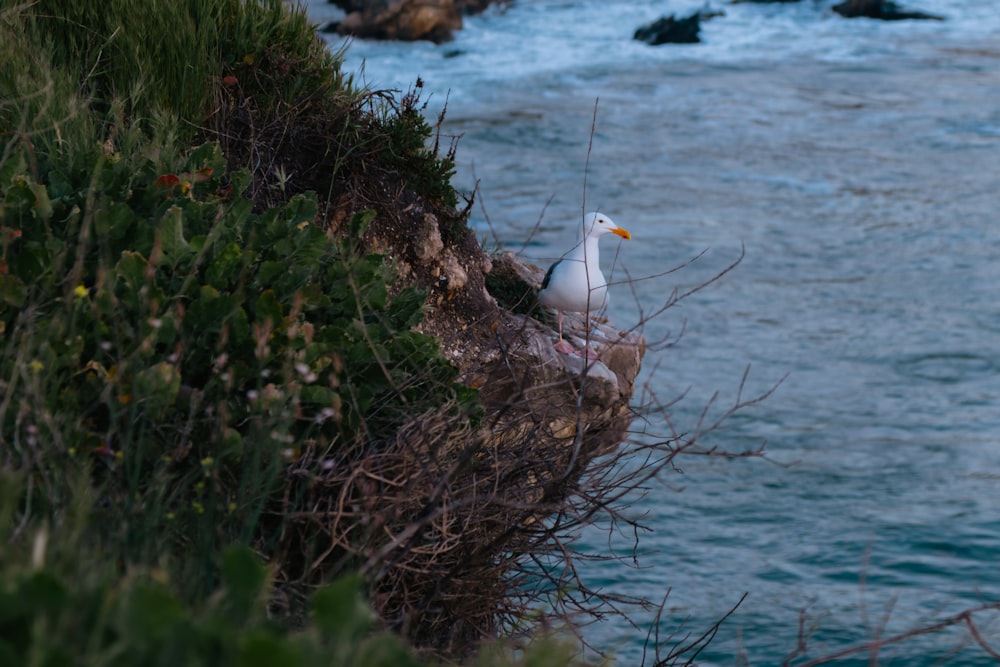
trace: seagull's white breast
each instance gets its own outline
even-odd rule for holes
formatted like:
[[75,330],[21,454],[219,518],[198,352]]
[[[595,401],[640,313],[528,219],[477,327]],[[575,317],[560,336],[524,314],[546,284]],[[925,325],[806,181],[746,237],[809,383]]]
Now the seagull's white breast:
[[599,265],[599,257],[596,238],[592,237],[552,267],[547,283],[539,295],[539,301],[544,306],[568,312],[592,312],[603,308],[607,300],[607,283]]
[[607,303],[607,284],[599,264],[599,237],[610,232],[626,239],[632,238],[628,231],[618,226],[607,216],[594,212],[585,216],[585,239],[551,267],[546,276],[538,296],[540,304],[558,311],[579,312],[592,312],[602,309]]

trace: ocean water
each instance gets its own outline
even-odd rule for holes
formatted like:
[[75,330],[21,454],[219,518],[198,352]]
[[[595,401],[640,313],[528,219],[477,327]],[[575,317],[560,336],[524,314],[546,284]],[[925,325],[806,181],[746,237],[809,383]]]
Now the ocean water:
[[[669,414],[679,431],[691,431],[716,392],[708,419],[720,416],[735,400],[741,376],[750,365],[744,396],[754,396],[786,378],[768,399],[735,414],[703,444],[737,452],[766,443],[767,459],[686,457],[631,500],[630,513],[651,529],[640,536],[638,567],[632,561],[633,536],[595,527],[581,535],[577,547],[592,554],[614,549],[624,561],[583,565],[590,586],[658,599],[668,592],[660,634],[696,638],[748,594],[697,661],[706,665],[778,665],[795,650],[804,627],[810,658],[924,626],[969,608],[1000,600],[1000,5],[994,0],[903,0],[900,4],[946,16],[946,22],[846,20],[832,13],[829,0],[769,5],[712,3],[727,15],[702,24],[702,44],[649,47],[630,39],[635,28],[665,14],[693,11],[701,1],[644,2],[523,0],[466,20],[465,29],[446,45],[353,41],[345,65],[370,87],[409,90],[420,76],[429,116],[448,104],[444,132],[459,137],[457,187],[467,192],[480,185],[473,221],[485,239],[545,265],[568,248],[581,210],[600,209],[632,232],[633,241],[603,243],[605,272],[614,275],[608,316],[623,329],[638,326],[655,345],[646,358],[637,405],[682,397]],[[959,626],[882,648],[882,665],[988,665],[996,662]],[[587,640],[612,652],[623,666],[643,663],[643,632],[613,618],[586,628]],[[657,317],[648,318],[673,292],[701,285],[742,255],[735,269]],[[668,432],[663,412],[648,409],[634,425],[639,443]],[[976,614],[980,635],[1000,653],[1000,615]],[[337,12],[315,0],[308,9],[318,22]],[[835,664],[870,664],[868,652]]]

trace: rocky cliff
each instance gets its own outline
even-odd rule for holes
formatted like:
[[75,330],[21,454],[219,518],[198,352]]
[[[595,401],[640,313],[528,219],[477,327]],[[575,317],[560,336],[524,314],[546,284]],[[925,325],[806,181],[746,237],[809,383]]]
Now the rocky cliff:
[[[292,577],[310,581],[330,577],[346,564],[364,574],[380,619],[418,644],[452,656],[504,628],[522,625],[538,600],[526,599],[562,589],[560,580],[526,587],[515,582],[540,576],[533,560],[557,548],[570,516],[592,513],[604,489],[599,482],[581,495],[595,457],[614,448],[626,438],[631,417],[630,402],[644,349],[643,338],[579,316],[566,317],[565,334],[589,341],[598,361],[557,353],[551,315],[532,307],[543,272],[509,255],[487,256],[466,224],[468,210],[448,183],[455,150],[438,151],[440,137],[420,115],[419,84],[414,92],[386,102],[380,93],[365,93],[344,114],[332,113],[330,104],[301,104],[294,122],[276,121],[237,86],[224,89],[217,136],[232,163],[253,165],[248,193],[259,208],[266,208],[272,198],[309,190],[320,194],[318,223],[337,236],[353,235],[351,219],[364,210],[374,214],[356,242],[361,252],[379,253],[394,266],[397,279],[389,288],[393,294],[416,284],[427,296],[419,330],[436,338],[443,353],[458,370],[459,380],[477,391],[481,414],[471,417],[447,402],[435,410],[415,409],[404,416],[404,423],[367,440],[363,451],[331,462],[320,448],[303,453],[288,474],[293,487],[302,489],[285,530],[294,535],[287,553],[296,554],[309,545],[324,544]],[[386,370],[398,384],[422,383]],[[266,136],[253,128],[281,127]],[[386,121],[378,104],[392,105]]]
[[[485,413],[477,433],[458,430],[445,414],[417,415],[377,457],[366,458],[342,476],[328,479],[329,488],[360,506],[366,506],[377,530],[396,537],[380,546],[363,570],[373,573],[375,605],[381,616],[420,644],[450,656],[520,623],[548,593],[565,585],[558,574],[536,568],[537,560],[569,558],[560,546],[567,530],[600,507],[601,498],[614,491],[615,482],[594,469],[595,457],[611,452],[626,439],[632,415],[630,404],[645,348],[643,337],[578,314],[566,314],[563,334],[598,353],[595,362],[554,350],[557,333],[532,303],[544,272],[508,253],[488,258],[467,228],[456,234],[442,234],[442,227],[453,224],[453,214],[415,202],[377,217],[363,239],[370,249],[392,256],[406,284],[421,284],[428,292],[429,309],[419,328],[437,338],[467,384],[477,389]],[[525,594],[517,582],[548,581]],[[350,548],[350,539],[333,528],[333,540]],[[369,480],[394,480],[390,485]]]

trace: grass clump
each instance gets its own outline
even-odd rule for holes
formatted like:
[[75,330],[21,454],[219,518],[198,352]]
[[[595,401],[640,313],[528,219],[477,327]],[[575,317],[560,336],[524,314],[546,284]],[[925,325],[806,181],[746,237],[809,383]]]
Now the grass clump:
[[[97,3],[86,0],[37,0],[25,6],[12,5],[5,13],[10,26],[23,31],[29,43],[42,46],[54,67],[76,73],[81,92],[87,96],[95,110],[104,111],[123,100],[131,122],[142,121],[165,111],[181,121],[181,138],[188,141],[196,135],[213,95],[212,90],[224,76],[271,69],[282,75],[260,82],[274,88],[257,87],[253,92],[274,100],[289,100],[304,94],[319,79],[328,78],[330,85],[343,90],[337,54],[331,54],[316,43],[304,11],[287,11],[280,0],[245,2],[234,0],[182,0],[178,2],[119,0]],[[293,62],[309,70],[290,76]],[[252,86],[254,77],[246,77],[246,83]]]

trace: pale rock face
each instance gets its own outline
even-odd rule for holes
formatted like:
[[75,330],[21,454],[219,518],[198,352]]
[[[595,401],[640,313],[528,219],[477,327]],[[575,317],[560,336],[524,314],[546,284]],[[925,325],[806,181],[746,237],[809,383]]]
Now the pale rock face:
[[447,281],[447,286],[450,291],[460,290],[464,288],[468,279],[468,275],[456,256],[450,250],[446,250],[441,260],[441,264],[443,275]]
[[414,253],[421,261],[427,261],[438,256],[444,248],[437,217],[431,213],[424,214],[423,223],[414,238]]

